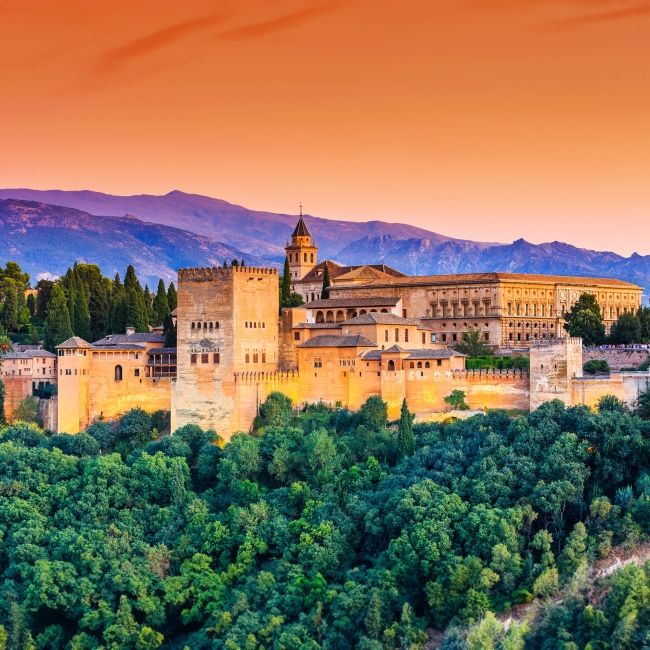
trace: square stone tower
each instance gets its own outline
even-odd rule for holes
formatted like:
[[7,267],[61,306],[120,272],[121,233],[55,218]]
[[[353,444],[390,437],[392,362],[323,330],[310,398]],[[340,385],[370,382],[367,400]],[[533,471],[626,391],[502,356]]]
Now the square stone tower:
[[571,338],[555,339],[535,342],[530,349],[530,407],[531,411],[539,407],[542,403],[555,399],[561,399],[567,406],[572,404],[572,380],[583,376],[582,353],[582,338]]
[[178,277],[177,338],[177,377],[172,389],[172,406],[171,415],[172,431],[186,424],[196,424],[206,429],[213,429],[222,434],[231,430],[236,402],[236,384],[235,373],[250,372],[263,373],[277,370],[279,343],[279,283],[276,269],[232,267],[228,268],[204,268],[179,270]]

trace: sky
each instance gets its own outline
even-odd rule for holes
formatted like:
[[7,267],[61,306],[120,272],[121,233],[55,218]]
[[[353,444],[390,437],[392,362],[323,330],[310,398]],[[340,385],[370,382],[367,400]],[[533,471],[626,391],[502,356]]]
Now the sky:
[[295,213],[301,200],[308,214],[333,218],[406,222],[450,236],[486,241],[565,241],[592,249],[650,253],[650,0],[0,0],[0,186],[46,189],[91,189],[118,194],[163,193],[176,189],[213,196],[256,209]]

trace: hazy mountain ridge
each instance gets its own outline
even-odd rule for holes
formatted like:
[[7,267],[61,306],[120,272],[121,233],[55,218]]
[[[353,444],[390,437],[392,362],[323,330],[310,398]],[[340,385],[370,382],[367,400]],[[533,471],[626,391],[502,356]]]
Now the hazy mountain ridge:
[[[54,206],[75,208],[88,214],[82,226],[72,218],[62,230],[77,231],[81,237],[84,228],[91,230],[108,220],[113,224],[130,224],[130,231],[147,249],[134,256],[123,249],[121,258],[134,257],[133,263],[144,267],[143,274],[171,277],[180,266],[208,264],[210,260],[245,256],[251,263],[280,266],[284,258],[284,247],[296,222],[297,216],[252,210],[214,198],[174,191],[162,196],[145,195],[117,196],[88,191],[0,189],[0,198],[35,200]],[[307,215],[305,220],[319,247],[319,256],[348,264],[383,262],[408,273],[419,274],[458,273],[482,271],[501,271],[615,277],[650,288],[650,256],[633,255],[627,258],[618,254],[584,249],[556,241],[536,245],[519,238],[511,244],[482,242],[456,239],[413,226],[379,221],[357,222],[318,218]],[[56,249],[57,269],[63,264],[62,253],[67,256],[66,265],[80,257],[91,258],[91,251],[84,247],[76,248],[71,241],[65,241],[64,251],[59,251],[55,241],[44,242]],[[24,247],[12,254],[17,260],[26,259],[25,268],[49,264],[47,246],[36,253]],[[180,247],[171,244],[166,228],[182,234]],[[122,246],[118,240],[110,243],[116,252]],[[42,208],[43,218],[47,217],[46,210]]]
[[212,239],[175,228],[144,222],[134,217],[98,217],[76,209],[29,201],[10,199],[0,199],[0,230],[3,234],[0,261],[16,260],[31,276],[34,281],[42,274],[60,275],[76,261],[99,264],[104,274],[112,276],[116,271],[123,275],[128,264],[134,264],[140,278],[152,286],[160,276],[167,281],[176,280],[176,269],[186,266],[205,266],[221,264],[225,260],[245,258],[250,264],[262,264],[261,260]]

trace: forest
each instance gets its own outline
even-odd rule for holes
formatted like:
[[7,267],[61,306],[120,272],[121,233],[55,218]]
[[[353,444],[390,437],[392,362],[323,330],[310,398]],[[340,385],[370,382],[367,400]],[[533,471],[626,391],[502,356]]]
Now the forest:
[[[373,397],[356,413],[317,405],[296,409],[285,396],[275,393],[262,404],[252,434],[237,434],[225,445],[216,432],[189,425],[170,433],[167,414],[132,410],[115,423],[98,421],[78,435],[50,435],[32,424],[18,423],[0,429],[0,648],[58,649],[127,648],[330,650],[342,648],[475,650],[644,648],[650,644],[650,567],[627,567],[600,583],[597,599],[585,588],[587,567],[618,549],[635,552],[650,533],[650,423],[612,397],[603,398],[597,411],[550,402],[528,415],[493,411],[466,419],[415,425],[405,403],[399,422],[387,423],[385,403]],[[503,626],[498,616],[530,601],[541,603],[535,620]]]

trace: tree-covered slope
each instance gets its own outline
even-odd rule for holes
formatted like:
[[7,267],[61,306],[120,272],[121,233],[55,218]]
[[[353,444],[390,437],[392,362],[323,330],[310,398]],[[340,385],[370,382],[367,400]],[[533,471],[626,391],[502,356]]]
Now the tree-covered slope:
[[[386,425],[385,404],[373,397],[358,414],[315,406],[295,415],[285,397],[274,394],[262,407],[254,435],[238,434],[222,448],[210,443],[214,436],[191,426],[156,440],[165,427],[165,418],[132,411],[118,423],[97,423],[79,436],[48,436],[30,425],[15,425],[0,431],[0,623],[11,648],[137,648],[418,649],[430,642],[434,630],[447,631],[446,648],[483,648],[461,632],[489,615],[535,597],[552,599],[589,562],[608,555],[614,545],[638,545],[650,531],[650,423],[626,412],[616,400],[605,401],[601,414],[552,402],[525,417],[493,412],[458,422],[415,426],[415,450],[408,441],[409,417],[402,417],[399,431]],[[627,630],[617,648],[640,648],[648,599],[637,603],[637,614],[613,600],[597,636],[567,630],[561,642],[601,637],[619,624]],[[540,645],[537,633],[514,628],[503,648],[582,648],[586,645]]]

